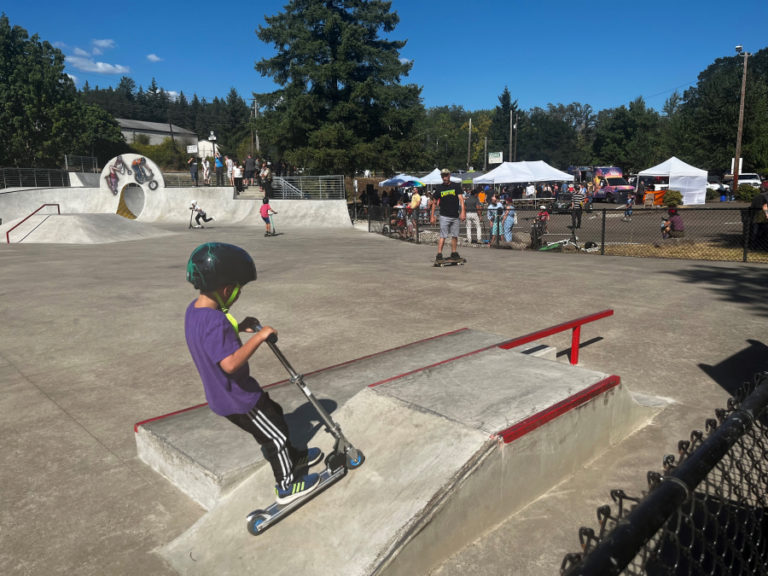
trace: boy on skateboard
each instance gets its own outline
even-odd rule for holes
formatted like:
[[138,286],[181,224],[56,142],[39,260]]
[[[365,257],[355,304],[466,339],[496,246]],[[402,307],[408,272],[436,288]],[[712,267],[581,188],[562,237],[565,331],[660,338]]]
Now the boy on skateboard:
[[266,228],[265,237],[273,235],[271,228],[271,223],[270,214],[277,214],[277,212],[272,209],[269,203],[269,198],[265,196],[262,201],[262,205],[260,208],[260,214],[262,218],[265,223]]
[[436,263],[441,263],[443,259],[442,253],[446,237],[451,237],[451,251],[450,259],[454,261],[463,261],[457,251],[460,228],[460,222],[464,221],[466,217],[462,188],[460,184],[450,182],[450,170],[442,168],[441,173],[442,183],[436,186],[434,191],[431,212],[430,222],[435,225],[435,208],[439,206],[440,236],[438,243],[438,252],[436,256]]
[[[228,311],[247,283],[256,280],[255,265],[249,254],[241,248],[230,244],[212,242],[198,246],[188,259],[186,277],[201,294],[187,306],[185,318],[185,334],[190,353],[201,377],[209,406],[213,412],[224,417],[253,436],[260,445],[265,458],[271,465],[276,483],[277,503],[285,504],[304,496],[319,486],[319,475],[306,473],[308,468],[321,461],[324,455],[319,448],[297,449],[290,442],[289,431],[280,405],[270,399],[268,394],[250,374],[248,360],[260,346],[275,330],[267,325],[254,334],[258,321],[250,316],[238,323]],[[239,337],[239,332],[253,333],[252,337],[243,344]]]

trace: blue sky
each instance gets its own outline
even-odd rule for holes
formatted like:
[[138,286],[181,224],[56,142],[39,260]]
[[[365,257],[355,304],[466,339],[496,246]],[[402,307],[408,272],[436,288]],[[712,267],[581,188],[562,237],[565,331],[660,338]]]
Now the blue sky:
[[[390,38],[408,41],[400,56],[414,62],[413,69],[404,82],[419,84],[425,106],[459,105],[468,110],[492,109],[506,85],[522,109],[575,102],[591,105],[595,111],[625,105],[642,95],[648,105],[660,110],[674,90],[682,91],[696,81],[698,74],[718,57],[731,56],[738,43],[751,53],[768,46],[768,0],[719,1],[711,0],[647,0],[635,3],[624,0],[475,0],[392,0],[392,8],[400,17],[400,23]],[[130,76],[138,86],[148,87],[153,77],[164,90],[207,99],[224,98],[233,86],[246,100],[255,92],[270,92],[277,87],[254,70],[255,61],[274,55],[274,48],[259,41],[254,32],[267,15],[279,13],[288,0],[229,0],[225,2],[145,2],[109,3],[80,0],[42,4],[27,0],[2,7],[12,25],[17,25],[60,48],[67,58],[67,71],[81,88],[86,79],[92,87],[116,86],[122,76]]]

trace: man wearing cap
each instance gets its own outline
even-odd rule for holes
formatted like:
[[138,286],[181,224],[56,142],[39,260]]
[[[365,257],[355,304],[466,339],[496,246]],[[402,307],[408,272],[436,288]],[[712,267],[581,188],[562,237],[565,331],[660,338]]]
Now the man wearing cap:
[[439,206],[440,237],[438,241],[438,252],[436,258],[438,262],[443,260],[442,253],[446,237],[451,237],[451,260],[460,260],[461,258],[457,251],[458,245],[458,238],[460,231],[460,222],[465,220],[466,215],[462,190],[460,183],[452,183],[450,177],[450,170],[442,168],[441,173],[442,183],[436,186],[433,195],[430,220],[433,225],[436,221],[435,214],[435,208]]

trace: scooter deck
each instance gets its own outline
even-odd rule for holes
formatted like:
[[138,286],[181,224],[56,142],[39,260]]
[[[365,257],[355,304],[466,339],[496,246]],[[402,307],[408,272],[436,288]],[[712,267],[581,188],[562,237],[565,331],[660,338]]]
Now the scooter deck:
[[280,504],[276,501],[265,510],[257,509],[250,513],[247,517],[247,527],[249,532],[253,535],[259,535],[325,490],[345,476],[347,472],[346,466],[342,466],[333,471],[328,466],[319,473],[319,486],[304,496],[296,499],[286,504]]

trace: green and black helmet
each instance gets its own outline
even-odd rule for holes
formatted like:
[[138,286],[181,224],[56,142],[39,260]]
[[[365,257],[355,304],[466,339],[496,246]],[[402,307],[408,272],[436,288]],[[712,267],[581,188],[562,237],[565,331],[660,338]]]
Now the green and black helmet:
[[234,245],[216,242],[210,242],[198,246],[191,255],[187,264],[186,278],[196,289],[204,291],[212,291],[227,285],[235,285],[242,286],[251,281],[256,280],[257,275],[255,265],[250,255],[243,249]]

